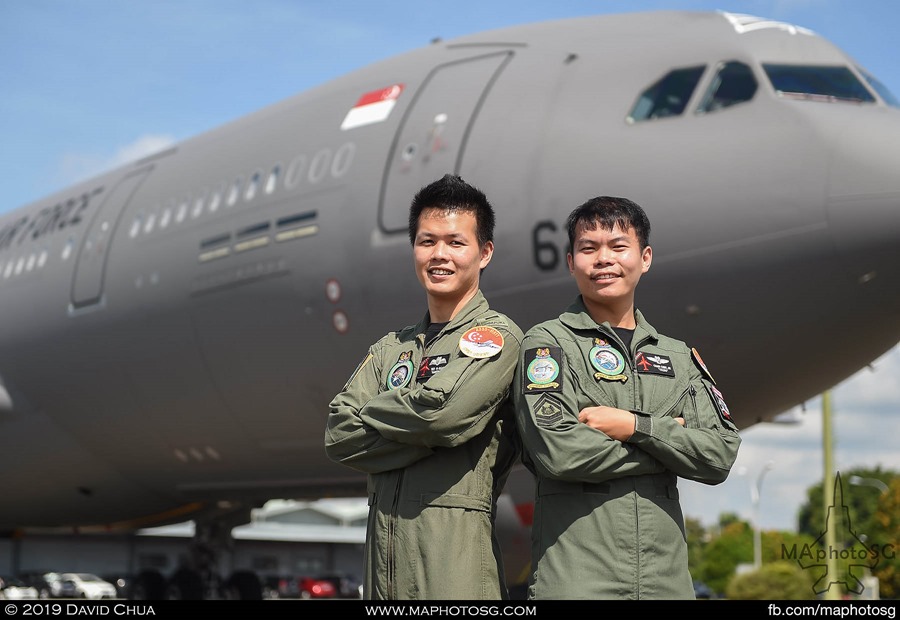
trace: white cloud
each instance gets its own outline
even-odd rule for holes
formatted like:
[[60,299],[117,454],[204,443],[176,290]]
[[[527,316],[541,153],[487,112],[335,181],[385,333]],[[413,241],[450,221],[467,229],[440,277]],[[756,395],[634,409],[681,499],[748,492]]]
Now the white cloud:
[[167,135],[157,135],[149,134],[140,137],[133,142],[121,147],[111,156],[81,153],[70,153],[64,154],[60,165],[59,184],[65,186],[84,180],[122,165],[127,164],[170,147],[175,143],[175,139]]

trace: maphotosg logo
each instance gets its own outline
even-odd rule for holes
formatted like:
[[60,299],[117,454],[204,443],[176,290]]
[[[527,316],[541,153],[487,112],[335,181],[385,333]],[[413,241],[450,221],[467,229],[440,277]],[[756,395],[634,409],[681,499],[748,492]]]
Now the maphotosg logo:
[[[848,592],[860,595],[865,589],[862,579],[874,569],[882,558],[894,559],[895,551],[893,545],[866,544],[865,540],[853,530],[850,520],[848,506],[844,504],[840,474],[838,471],[835,480],[833,501],[828,508],[823,533],[811,544],[786,546],[782,544],[782,558],[797,561],[801,568],[815,571],[816,579],[813,585],[814,592],[818,595],[828,592],[831,587],[842,585]],[[831,545],[828,540],[836,541]]]

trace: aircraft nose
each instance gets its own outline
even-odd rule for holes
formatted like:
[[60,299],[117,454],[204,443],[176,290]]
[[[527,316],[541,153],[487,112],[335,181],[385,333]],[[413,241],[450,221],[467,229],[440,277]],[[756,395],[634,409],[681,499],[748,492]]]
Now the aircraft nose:
[[900,234],[900,109],[876,109],[873,115],[859,121],[844,132],[830,162],[827,207],[829,225],[836,248],[851,275],[861,285],[877,284],[887,297],[883,299],[895,312],[900,310]]

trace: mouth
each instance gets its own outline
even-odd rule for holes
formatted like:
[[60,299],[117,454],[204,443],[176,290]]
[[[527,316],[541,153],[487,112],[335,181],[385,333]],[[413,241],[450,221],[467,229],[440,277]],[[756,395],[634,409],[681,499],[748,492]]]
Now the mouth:
[[620,277],[620,276],[616,274],[602,273],[594,274],[591,276],[591,280],[597,282],[609,282]]
[[450,270],[441,268],[431,268],[427,271],[429,275],[442,277],[445,276],[451,276],[454,272]]

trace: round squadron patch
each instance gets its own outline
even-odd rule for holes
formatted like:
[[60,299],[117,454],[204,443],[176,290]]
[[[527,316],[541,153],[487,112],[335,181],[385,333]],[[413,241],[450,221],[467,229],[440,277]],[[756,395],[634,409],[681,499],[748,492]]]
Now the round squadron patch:
[[603,339],[597,338],[594,345],[589,354],[590,364],[598,372],[594,373],[594,378],[598,380],[602,379],[612,381],[627,381],[627,376],[621,373],[625,367],[625,361],[624,357],[618,350],[611,346]]
[[391,367],[386,384],[386,389],[391,390],[406,387],[410,382],[413,372],[413,364],[410,358],[413,352],[409,351],[401,354],[397,362]]
[[499,353],[503,347],[504,341],[502,334],[495,328],[487,326],[479,326],[467,330],[460,338],[459,347],[463,354],[475,358],[486,358],[491,357]]

